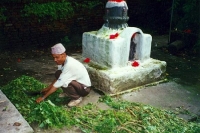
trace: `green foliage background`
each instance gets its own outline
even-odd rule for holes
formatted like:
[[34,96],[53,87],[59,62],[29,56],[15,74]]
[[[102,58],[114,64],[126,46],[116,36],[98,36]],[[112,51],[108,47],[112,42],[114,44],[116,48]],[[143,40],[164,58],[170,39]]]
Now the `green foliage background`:
[[38,17],[38,19],[44,19],[44,17],[48,17],[50,19],[54,19],[54,20],[59,18],[59,19],[72,17],[74,13],[74,10],[70,2],[51,2],[47,3],[32,3],[25,5],[25,6],[22,12],[24,13],[22,15],[26,16],[30,16],[32,15],[36,17]]
[[92,1],[89,0],[80,2],[76,2],[72,1],[62,0],[61,2],[57,2],[39,3],[34,3],[26,4],[23,10],[22,11],[22,17],[23,15],[27,17],[32,16],[38,17],[39,20],[47,18],[51,20],[63,19],[70,18],[73,16],[74,16],[75,11],[77,14],[77,12],[86,11],[90,12],[95,6],[103,4],[100,0],[96,0]]
[[177,29],[182,31],[186,29],[191,29],[193,33],[197,34],[199,29],[198,30],[199,26],[199,5],[200,5],[198,0],[189,0],[191,1],[185,0],[174,0],[174,6],[173,4],[174,11],[173,18],[174,28],[178,28]]
[[[5,22],[10,19],[9,16],[9,10],[4,7],[4,3],[8,5],[17,3],[18,4],[21,2],[23,9],[21,9],[21,16],[28,21],[32,21],[32,18],[36,19],[40,22],[49,22],[51,23],[46,25],[50,25],[53,21],[56,20],[75,18],[76,14],[80,14],[85,12],[94,13],[96,6],[100,6],[105,7],[107,0],[65,0],[49,0],[48,2],[40,0],[1,0],[0,19],[0,24]],[[146,32],[153,34],[167,34],[169,29],[171,9],[172,9],[172,0],[168,1],[160,0],[152,0],[150,1],[146,0],[142,0],[138,2],[140,8],[136,9],[132,9],[127,12],[131,13],[129,25],[135,27],[141,27]],[[187,29],[191,29],[193,35],[199,37],[200,28],[199,23],[200,23],[199,14],[200,5],[198,0],[174,0],[174,7],[172,27],[171,30],[175,30],[176,29],[182,32]],[[198,48],[200,54],[200,43],[196,40],[194,49]],[[127,1],[128,4],[131,4],[133,2]],[[102,16],[103,18],[103,13]]]
[[7,10],[6,9],[5,7],[1,7],[0,10],[0,23],[2,20],[2,22],[6,21],[7,18],[5,14],[3,13]]
[[66,108],[62,103],[67,99],[62,99],[58,98],[59,91],[50,96],[43,102],[37,105],[35,101],[36,97],[28,97],[23,91],[40,90],[45,87],[45,85],[31,77],[25,76],[21,76],[4,86],[0,88],[3,92],[11,101],[30,124],[38,124],[39,127],[44,128],[61,128],[65,126],[69,128],[73,126],[79,127],[83,132],[88,133],[92,132],[105,133],[130,133],[134,132],[153,133],[159,133],[163,132],[168,133],[196,133],[200,132],[200,125],[197,123],[188,122],[184,120],[179,118],[172,112],[155,108],[151,106],[135,103],[126,102],[118,99],[112,98],[108,96],[102,96],[99,100],[99,102],[103,102],[107,104],[111,109],[103,110],[99,109],[96,105],[90,103],[84,106],[80,107]]

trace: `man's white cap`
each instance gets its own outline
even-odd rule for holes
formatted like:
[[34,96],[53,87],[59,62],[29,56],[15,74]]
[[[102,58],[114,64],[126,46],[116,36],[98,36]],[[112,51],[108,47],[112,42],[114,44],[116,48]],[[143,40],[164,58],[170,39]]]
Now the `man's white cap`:
[[64,46],[60,43],[57,43],[59,44],[55,44],[52,48],[51,46],[51,53],[54,54],[61,54],[65,52],[66,50]]

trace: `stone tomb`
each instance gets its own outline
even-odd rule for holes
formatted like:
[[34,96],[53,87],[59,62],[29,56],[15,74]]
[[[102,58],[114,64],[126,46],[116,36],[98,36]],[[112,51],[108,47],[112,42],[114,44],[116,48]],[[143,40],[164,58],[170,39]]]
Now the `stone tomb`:
[[142,32],[142,30],[136,27],[128,27],[128,24],[126,22],[130,18],[127,16],[128,6],[124,0],[119,0],[115,1],[113,0],[109,0],[106,5],[106,14],[104,17],[105,22],[101,29],[97,31],[92,31],[83,33],[82,40],[82,60],[87,59],[87,63],[84,63],[88,71],[91,78],[92,84],[95,88],[100,90],[106,93],[116,93],[160,80],[164,77],[166,69],[166,62],[150,58],[152,37],[150,34],[146,34]]
[[[133,27],[128,27],[123,30],[116,39],[110,39],[104,34],[98,32],[106,30],[104,26],[100,31],[84,32],[83,37],[82,44],[83,50],[82,54],[83,58],[90,58],[90,63],[84,63],[90,75],[92,81],[92,85],[96,88],[106,93],[117,93],[121,91],[127,90],[132,88],[154,82],[162,79],[166,70],[166,62],[150,58],[151,43],[152,39],[151,35],[143,33],[140,29]],[[136,33],[140,33],[134,37],[137,42],[135,49],[134,58],[129,60],[131,40],[132,35]],[[133,66],[134,61],[140,65],[136,66]],[[107,32],[112,32],[108,30]]]

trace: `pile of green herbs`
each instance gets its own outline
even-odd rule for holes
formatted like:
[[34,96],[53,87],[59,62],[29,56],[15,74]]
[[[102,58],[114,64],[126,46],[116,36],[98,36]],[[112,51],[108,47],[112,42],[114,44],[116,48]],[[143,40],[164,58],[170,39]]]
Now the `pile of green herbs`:
[[99,102],[103,102],[107,104],[111,109],[104,110],[100,109],[97,105],[93,104],[88,104],[82,107],[78,107],[66,108],[63,103],[66,99],[62,98],[58,98],[59,91],[50,96],[43,102],[37,105],[35,101],[37,97],[31,97],[26,95],[23,91],[34,90],[40,90],[46,86],[32,77],[22,76],[12,81],[6,85],[0,88],[3,92],[11,101],[16,107],[19,111],[30,124],[38,124],[42,128],[58,128],[67,127],[69,128],[73,126],[79,127],[83,132],[88,133],[92,132],[105,133],[126,133],[139,132],[150,133],[171,132],[182,133],[186,132],[195,133],[200,132],[200,125],[197,123],[188,122],[184,120],[179,118],[173,113],[169,111],[163,110],[158,109],[151,106],[134,103],[127,102],[108,96],[102,96],[99,100]]

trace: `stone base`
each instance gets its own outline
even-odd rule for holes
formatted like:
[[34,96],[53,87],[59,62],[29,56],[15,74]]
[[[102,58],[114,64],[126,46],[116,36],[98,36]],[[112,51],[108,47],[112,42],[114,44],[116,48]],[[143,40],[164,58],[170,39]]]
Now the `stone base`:
[[[91,79],[92,85],[93,86],[97,89],[107,94],[114,94],[123,91],[128,90],[132,88],[158,81],[164,78],[165,76],[166,67],[166,63],[165,61],[161,61],[150,58],[150,59],[146,61],[143,63],[139,63],[139,67],[135,67],[131,66],[132,62],[129,62],[129,65],[125,67],[118,68],[112,69],[106,69],[108,68],[97,66],[99,65],[92,62],[86,63],[84,63],[84,64],[88,71]],[[83,62],[84,58],[79,56],[78,60],[79,59],[82,63]]]

